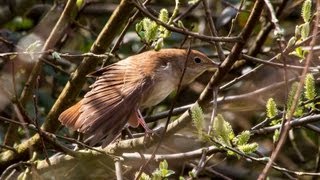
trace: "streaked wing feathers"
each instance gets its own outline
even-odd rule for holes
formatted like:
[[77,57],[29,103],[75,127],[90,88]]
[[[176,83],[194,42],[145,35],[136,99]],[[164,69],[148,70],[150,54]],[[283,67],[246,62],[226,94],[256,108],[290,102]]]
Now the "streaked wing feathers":
[[139,99],[140,101],[142,95],[148,91],[152,82],[150,76],[146,77],[135,66],[126,66],[126,64],[115,64],[100,70],[98,74],[101,75],[94,84],[91,85],[91,91],[89,91],[81,102],[80,115],[74,125],[80,132],[86,133],[89,137],[90,144],[94,145],[104,139],[103,146],[108,145],[121,131],[127,122],[129,117],[138,107]]

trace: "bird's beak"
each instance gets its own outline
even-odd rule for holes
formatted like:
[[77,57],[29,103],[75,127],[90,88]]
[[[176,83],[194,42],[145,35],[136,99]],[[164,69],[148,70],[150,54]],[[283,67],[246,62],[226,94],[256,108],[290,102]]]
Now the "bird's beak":
[[211,64],[210,62],[210,65],[208,69],[208,71],[214,71],[219,68],[219,67],[221,63],[215,61],[211,59],[209,60],[213,63]]

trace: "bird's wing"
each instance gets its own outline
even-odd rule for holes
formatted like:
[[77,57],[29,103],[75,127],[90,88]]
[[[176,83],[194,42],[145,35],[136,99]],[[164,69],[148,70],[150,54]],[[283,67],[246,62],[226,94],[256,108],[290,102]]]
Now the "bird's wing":
[[81,102],[81,106],[79,110],[80,114],[76,121],[69,121],[75,124],[68,123],[73,128],[88,135],[90,144],[95,145],[104,139],[103,146],[108,145],[121,131],[127,122],[131,114],[136,110],[142,95],[148,92],[152,83],[151,77],[143,75],[139,69],[139,65],[133,65],[129,66],[125,63],[116,63],[100,70],[98,75],[100,75],[94,84],[91,85],[91,90],[86,94]]

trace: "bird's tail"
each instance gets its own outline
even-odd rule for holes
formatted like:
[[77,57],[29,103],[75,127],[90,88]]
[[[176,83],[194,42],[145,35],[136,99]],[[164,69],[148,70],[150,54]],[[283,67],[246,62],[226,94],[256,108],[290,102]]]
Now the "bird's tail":
[[77,119],[78,119],[80,115],[81,101],[79,101],[79,102],[69,108],[60,114],[59,118],[58,118],[61,123],[69,128],[72,128],[73,130],[77,130],[81,127],[76,127],[77,125]]

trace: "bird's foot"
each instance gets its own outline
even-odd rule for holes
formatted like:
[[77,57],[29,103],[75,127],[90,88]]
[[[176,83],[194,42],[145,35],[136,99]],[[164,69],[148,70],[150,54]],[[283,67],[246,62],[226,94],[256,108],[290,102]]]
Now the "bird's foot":
[[160,135],[160,132],[162,131],[158,131],[161,129],[154,130],[150,129],[147,125],[140,111],[140,110],[135,111],[137,112],[138,122],[145,130],[145,134],[144,137],[145,139],[148,138],[152,137],[154,135],[158,137],[159,139]]

